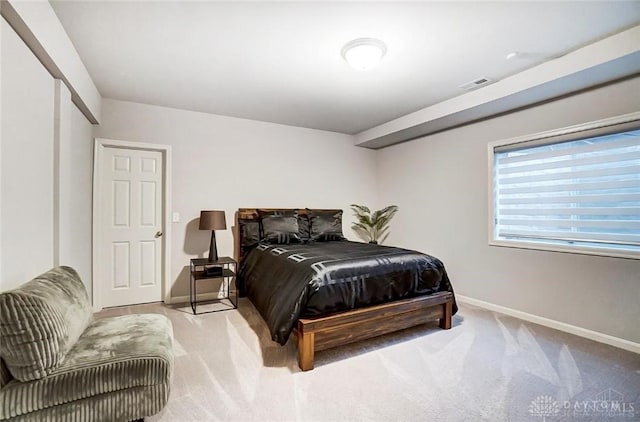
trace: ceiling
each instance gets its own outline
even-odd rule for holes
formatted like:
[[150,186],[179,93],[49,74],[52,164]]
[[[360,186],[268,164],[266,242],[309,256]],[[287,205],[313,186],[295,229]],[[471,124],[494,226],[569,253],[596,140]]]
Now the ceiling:
[[[102,97],[325,130],[354,134],[423,108],[465,93],[459,86],[480,77],[499,80],[638,24],[640,20],[640,2],[375,2],[149,2],[50,1]],[[353,70],[342,59],[340,52],[345,43],[358,37],[376,37],[387,43],[387,53],[379,67],[366,73]],[[515,51],[524,53],[520,58],[507,60],[506,55]]]

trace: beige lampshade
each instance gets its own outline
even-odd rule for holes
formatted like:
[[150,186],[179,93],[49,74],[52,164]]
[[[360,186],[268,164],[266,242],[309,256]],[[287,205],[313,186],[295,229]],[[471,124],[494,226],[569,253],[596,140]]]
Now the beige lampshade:
[[225,212],[220,210],[204,210],[206,211],[201,211],[199,227],[200,230],[222,230],[226,229],[226,225]]

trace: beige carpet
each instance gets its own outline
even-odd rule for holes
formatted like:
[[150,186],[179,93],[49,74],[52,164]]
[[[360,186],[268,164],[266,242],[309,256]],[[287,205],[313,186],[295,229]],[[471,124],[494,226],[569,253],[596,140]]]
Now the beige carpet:
[[131,313],[163,313],[171,319],[174,327],[176,360],[170,400],[164,411],[146,420],[153,421],[207,421],[226,420],[249,421],[535,421],[621,421],[640,420],[640,356],[629,352],[468,305],[462,305],[451,330],[441,330],[433,324],[316,354],[316,369],[302,373],[297,366],[294,336],[284,348],[271,341],[267,327],[248,300],[240,299],[240,309],[194,316],[185,308],[166,307],[158,304],[116,308],[103,311],[100,315],[109,316]]

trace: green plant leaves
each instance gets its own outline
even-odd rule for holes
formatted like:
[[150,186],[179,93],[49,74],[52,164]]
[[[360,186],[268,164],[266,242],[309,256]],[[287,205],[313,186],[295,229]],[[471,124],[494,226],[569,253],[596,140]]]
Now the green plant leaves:
[[352,229],[358,233],[365,241],[375,241],[384,242],[389,234],[389,223],[398,210],[398,206],[392,205],[376,211],[372,213],[368,207],[356,204],[351,204],[351,207],[358,222],[352,225]]

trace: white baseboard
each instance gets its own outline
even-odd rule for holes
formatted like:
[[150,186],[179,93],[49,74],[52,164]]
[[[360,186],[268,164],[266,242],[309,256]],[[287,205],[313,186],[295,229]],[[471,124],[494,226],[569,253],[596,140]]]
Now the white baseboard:
[[465,303],[511,316],[527,321],[596,341],[639,354],[640,354],[640,343],[635,342],[587,329],[543,317],[476,299],[456,294],[456,300],[460,302]]
[[[203,301],[219,299],[224,299],[227,297],[219,297],[219,292],[211,292],[207,293],[202,293],[197,295],[197,301]],[[175,304],[188,303],[190,302],[190,298],[187,294],[183,296],[172,296],[170,299],[170,304]]]
[[[182,296],[170,296],[168,299],[170,300],[165,300],[164,304],[170,305],[186,303],[187,305],[190,301],[190,298],[187,294]],[[219,297],[219,292],[211,292],[207,293],[202,293],[197,295],[197,301],[205,301],[219,299],[224,299],[227,297]],[[92,306],[94,313],[99,312],[104,308],[100,307],[94,306]]]

